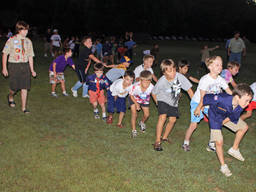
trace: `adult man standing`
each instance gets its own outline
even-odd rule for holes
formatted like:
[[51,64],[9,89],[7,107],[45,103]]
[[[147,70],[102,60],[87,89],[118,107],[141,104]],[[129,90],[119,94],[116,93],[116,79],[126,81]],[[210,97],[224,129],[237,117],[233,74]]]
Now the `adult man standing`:
[[228,47],[228,51],[229,61],[235,61],[239,63],[240,65],[241,63],[241,55],[245,56],[246,54],[246,48],[244,42],[240,37],[240,32],[236,31],[234,34],[234,38],[231,39],[229,44]]

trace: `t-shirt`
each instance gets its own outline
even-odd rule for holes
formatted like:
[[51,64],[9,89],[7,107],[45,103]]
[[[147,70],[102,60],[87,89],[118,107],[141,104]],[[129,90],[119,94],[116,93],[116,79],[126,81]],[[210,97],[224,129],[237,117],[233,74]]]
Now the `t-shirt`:
[[210,127],[212,129],[222,129],[222,123],[224,119],[229,118],[231,122],[235,123],[235,125],[238,121],[241,114],[243,110],[243,108],[239,105],[234,109],[233,110],[232,102],[233,96],[225,93],[220,93],[222,94],[206,94],[204,97],[203,101],[203,105],[209,105],[208,115]]
[[231,73],[228,69],[224,69],[224,71],[223,69],[220,75],[221,77],[225,79],[226,83],[228,84],[232,82],[233,82],[233,78]]
[[140,77],[140,73],[144,70],[150,71],[153,75],[154,74],[153,69],[151,67],[147,69],[144,69],[144,64],[140,64],[142,65],[137,66],[134,71],[135,77],[135,79],[139,77]]
[[117,96],[123,98],[124,98],[128,95],[132,88],[132,85],[129,86],[124,89],[123,86],[123,79],[119,79],[115,81],[114,82],[110,87],[110,91],[112,92],[112,96]]
[[83,46],[80,51],[79,53],[78,62],[78,66],[84,66],[86,67],[89,61],[89,55],[93,54],[92,53],[90,49],[88,47],[84,46]]
[[125,73],[125,70],[121,68],[114,68],[110,69],[106,74],[106,77],[112,82],[113,82],[121,77],[123,77]]
[[210,58],[210,51],[213,51],[215,49],[213,48],[208,48],[206,49],[202,49],[201,52],[201,61],[204,62],[205,62],[205,61],[209,56]]
[[154,86],[151,82],[149,86],[144,93],[141,89],[141,82],[137,82],[135,83],[134,83],[130,92],[128,93],[133,96],[134,96],[135,99],[137,103],[142,104],[147,104],[145,105],[149,104],[150,99],[150,95]]
[[233,38],[230,40],[229,47],[231,51],[231,52],[236,53],[241,53],[245,47],[244,41],[240,38],[237,39]]
[[253,94],[253,98],[252,101],[256,101],[256,82],[255,82],[250,85],[250,86],[252,90],[254,95]]
[[66,60],[64,55],[61,55],[57,57],[51,64],[49,70],[52,71],[53,71],[53,63],[56,63],[56,71],[57,73],[62,72],[64,72],[65,68],[68,64],[70,66],[74,65],[72,58],[70,57]]
[[100,55],[101,57],[102,51],[102,45],[103,44],[99,43],[95,45],[97,46],[96,47],[97,55]]
[[75,46],[74,40],[70,40],[68,44],[70,49],[73,50],[74,50]]
[[52,44],[52,45],[56,47],[60,47],[61,38],[59,34],[54,34],[51,36]]
[[158,80],[153,90],[152,89],[152,94],[156,95],[157,101],[161,101],[166,103],[171,106],[176,107],[178,107],[178,102],[180,97],[181,89],[188,91],[192,86],[192,85],[188,79],[183,75],[177,72],[173,80],[172,81],[168,81],[164,75]]
[[218,94],[222,92],[222,89],[225,90],[228,88],[228,85],[224,79],[220,76],[219,76],[215,79],[212,78],[209,73],[205,75],[204,75],[200,80],[196,91],[193,97],[192,96],[192,100],[196,102],[197,103],[201,102],[200,101],[201,96],[200,95],[200,90],[202,90],[206,92],[206,94]]
[[137,43],[132,40],[128,41],[126,41],[125,44],[126,47],[127,45],[128,50],[133,48],[134,44],[135,46],[136,44]]
[[92,74],[92,75],[87,76],[86,81],[87,86],[88,84],[88,90],[97,91],[97,82],[99,82],[99,86],[100,90],[107,89],[109,88],[109,84],[107,79],[105,75],[103,75],[99,78],[97,78],[96,74]]

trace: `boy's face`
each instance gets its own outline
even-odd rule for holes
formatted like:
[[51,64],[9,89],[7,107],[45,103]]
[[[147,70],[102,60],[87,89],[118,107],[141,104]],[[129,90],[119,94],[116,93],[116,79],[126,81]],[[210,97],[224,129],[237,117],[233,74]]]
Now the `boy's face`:
[[170,80],[174,79],[176,75],[176,68],[172,66],[168,66],[166,69],[166,71],[164,73],[165,77]]
[[179,72],[184,75],[187,74],[189,67],[186,65],[187,66],[179,67]]
[[69,52],[67,52],[67,57],[71,57],[72,55],[72,50],[69,50]]
[[142,79],[140,82],[141,82],[141,88],[146,89],[150,86],[151,80]]
[[123,62],[123,63],[126,67],[127,69],[130,65],[130,63],[126,62]]
[[22,37],[26,37],[28,33],[28,29],[23,29],[19,31],[19,33]]
[[233,75],[231,76],[235,76],[239,71],[239,67],[238,66],[234,66],[234,67],[230,69],[230,73]]
[[129,76],[127,76],[123,77],[124,82],[123,80],[123,82],[125,86],[130,86],[133,82],[134,79],[133,78]]
[[96,71],[95,72],[96,76],[99,78],[103,75],[103,71],[102,70],[98,70]]
[[247,107],[249,104],[252,98],[250,95],[246,94],[247,95],[243,95],[240,99],[238,95],[234,96],[237,97],[238,97],[238,105],[239,105],[243,108]]
[[210,73],[217,75],[221,73],[222,69],[222,62],[221,58],[217,57],[208,67],[210,71]]
[[147,69],[152,67],[153,63],[154,60],[151,58],[147,58],[149,59],[144,60],[143,64],[144,62],[144,69]]
[[92,39],[88,38],[84,43],[84,45],[88,47],[90,49],[92,46]]

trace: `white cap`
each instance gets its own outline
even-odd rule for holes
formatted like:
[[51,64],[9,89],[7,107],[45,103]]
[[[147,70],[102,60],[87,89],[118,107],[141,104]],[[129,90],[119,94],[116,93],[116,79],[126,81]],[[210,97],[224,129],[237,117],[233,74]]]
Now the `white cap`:
[[58,30],[56,29],[54,29],[53,32],[58,32]]

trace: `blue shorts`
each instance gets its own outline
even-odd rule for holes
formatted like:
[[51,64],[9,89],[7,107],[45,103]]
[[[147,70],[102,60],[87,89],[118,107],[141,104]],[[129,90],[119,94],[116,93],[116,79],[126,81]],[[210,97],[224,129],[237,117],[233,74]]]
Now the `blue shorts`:
[[126,98],[122,98],[117,96],[116,101],[114,95],[113,97],[110,90],[108,91],[107,92],[107,112],[110,113],[114,113],[116,108],[116,112],[124,112],[125,114],[126,110]]
[[198,117],[197,118],[194,114],[194,112],[197,107],[199,103],[195,102],[196,101],[191,100],[190,105],[191,118],[191,122],[195,122],[197,123],[201,121],[204,117],[204,114],[208,116],[208,107],[204,107],[203,114],[201,110],[200,112],[200,116]]

